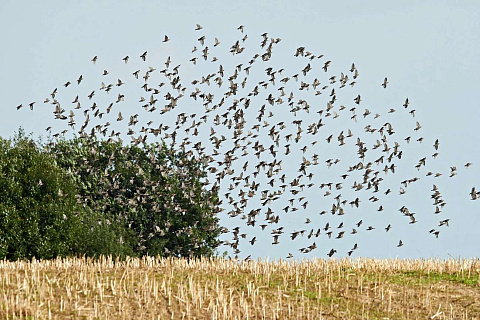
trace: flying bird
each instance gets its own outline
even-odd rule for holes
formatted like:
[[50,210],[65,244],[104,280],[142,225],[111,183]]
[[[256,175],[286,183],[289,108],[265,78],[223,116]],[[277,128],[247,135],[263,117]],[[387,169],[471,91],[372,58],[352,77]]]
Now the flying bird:
[[388,83],[387,77],[385,77],[383,83],[382,84],[383,88],[386,88]]

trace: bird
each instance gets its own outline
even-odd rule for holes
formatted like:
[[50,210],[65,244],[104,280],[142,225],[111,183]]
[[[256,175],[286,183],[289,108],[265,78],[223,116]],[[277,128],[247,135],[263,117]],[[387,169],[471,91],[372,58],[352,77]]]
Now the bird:
[[331,258],[336,252],[337,254],[337,250],[336,250],[332,248],[328,254],[327,255]]
[[471,198],[471,200],[477,200],[478,198],[478,197],[475,187],[472,187],[470,194]]
[[448,228],[450,219],[446,219],[444,220],[443,220],[439,222],[439,226],[441,226],[446,225]]
[[361,99],[360,95],[356,95],[358,96],[354,99],[354,101],[356,104],[360,104],[361,100]]
[[387,77],[385,77],[383,83],[382,84],[383,88],[386,88],[388,83]]

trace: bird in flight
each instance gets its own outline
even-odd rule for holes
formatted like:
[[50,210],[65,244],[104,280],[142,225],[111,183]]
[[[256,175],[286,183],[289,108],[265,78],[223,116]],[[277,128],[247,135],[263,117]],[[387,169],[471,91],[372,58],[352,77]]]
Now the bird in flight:
[[382,84],[383,88],[386,88],[388,83],[387,77],[385,77],[383,83]]

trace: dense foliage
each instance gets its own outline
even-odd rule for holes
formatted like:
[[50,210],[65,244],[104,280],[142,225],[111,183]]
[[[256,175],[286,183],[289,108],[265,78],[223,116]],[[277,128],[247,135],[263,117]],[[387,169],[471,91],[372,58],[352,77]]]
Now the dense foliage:
[[41,146],[21,134],[12,140],[0,139],[0,258],[16,259],[21,258],[49,258],[60,255],[74,254],[91,256],[110,255],[123,257],[148,255],[197,257],[212,255],[220,243],[218,239],[221,230],[218,224],[218,199],[215,190],[208,190],[202,180],[206,174],[203,162],[192,154],[175,150],[163,144],[123,145],[119,142],[103,141],[90,137],[75,138]]
[[0,138],[0,258],[15,259],[21,259],[35,257],[51,258],[57,256],[65,256],[74,253],[77,249],[75,240],[80,236],[81,227],[76,211],[76,186],[73,177],[57,165],[52,156],[47,153],[42,152],[32,140],[20,134],[12,140],[7,140]]

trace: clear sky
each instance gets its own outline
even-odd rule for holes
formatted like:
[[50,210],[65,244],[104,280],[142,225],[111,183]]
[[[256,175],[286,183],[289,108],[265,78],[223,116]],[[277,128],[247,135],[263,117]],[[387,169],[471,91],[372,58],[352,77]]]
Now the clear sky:
[[[306,170],[313,173],[312,186],[294,196],[290,187],[270,207],[280,218],[279,224],[270,224],[261,232],[267,208],[260,205],[260,191],[281,189],[278,175],[272,189],[262,170],[257,181],[261,184],[258,193],[245,210],[262,209],[255,226],[246,226],[240,215],[230,219],[226,213],[232,209],[225,197],[221,223],[231,229],[237,225],[247,238],[240,238],[240,257],[283,258],[291,252],[295,258],[324,257],[333,248],[339,252],[334,257],[343,257],[357,242],[359,247],[352,256],[387,258],[472,257],[479,255],[480,201],[471,201],[469,193],[474,185],[480,192],[480,146],[478,133],[480,102],[480,19],[480,3],[475,1],[241,1],[229,3],[225,1],[77,1],[0,1],[0,94],[1,98],[0,135],[9,138],[21,126],[36,136],[46,135],[45,128],[53,125],[55,132],[68,128],[66,124],[54,119],[52,104],[42,102],[58,87],[57,99],[68,112],[76,95],[80,96],[85,109],[95,101],[104,108],[122,92],[126,100],[115,105],[111,115],[92,123],[111,122],[114,128],[126,132],[128,123],[115,121],[120,110],[125,118],[139,112],[140,126],[152,121],[173,127],[178,112],[197,113],[196,122],[205,113],[201,103],[188,97],[196,87],[214,92],[216,105],[229,85],[227,77],[232,75],[237,64],[243,64],[236,80],[239,85],[246,76],[246,87],[239,89],[238,96],[227,99],[220,115],[237,99],[247,96],[260,81],[269,81],[265,68],[285,69],[268,88],[261,91],[245,112],[245,135],[249,130],[259,135],[257,140],[267,148],[274,143],[268,135],[268,129],[283,120],[287,128],[280,134],[280,144],[276,149],[288,182],[300,174],[298,170],[303,156],[311,160],[313,154],[319,154],[319,165]],[[388,121],[396,132],[387,138],[390,149],[399,142],[404,157],[394,162],[397,167],[394,174],[382,172],[385,164],[371,166],[383,179],[378,195],[368,190],[352,191],[352,183],[362,180],[360,171],[342,181],[341,175],[359,161],[355,144],[358,136],[368,148],[365,164],[389,153],[372,149],[380,134],[364,132],[365,125],[378,129]],[[178,64],[183,86],[187,88],[177,111],[164,115],[157,112],[144,112],[138,100],[142,95],[148,100],[151,95],[140,88],[143,80],[136,80],[131,73],[139,69],[141,77],[150,66],[156,68],[149,82],[166,82],[161,95],[178,93],[160,73],[169,55],[172,61],[169,71]],[[299,82],[291,79],[285,85],[286,101],[290,92],[294,92],[295,100],[304,99],[311,105],[310,112],[301,111],[294,115],[286,102],[271,107],[265,99],[270,93],[278,98],[282,78],[291,76],[300,73]],[[266,52],[260,46],[264,32],[271,38],[282,38],[273,48],[272,60],[265,62],[258,58],[247,76],[244,70],[255,53]],[[334,110],[339,118],[322,115],[324,125],[315,136],[307,134],[308,124],[321,119],[317,111],[325,109],[333,87],[336,91]],[[245,161],[250,161],[245,175],[251,174],[259,160],[272,161],[268,149],[260,160],[251,153],[244,158],[239,151],[233,169],[238,177]],[[192,85],[190,81],[218,71],[219,63],[224,66],[226,75],[221,89],[214,89],[216,83]],[[347,202],[344,216],[332,215],[330,209],[338,192],[349,202],[360,197],[360,208],[352,208]],[[286,133],[297,134],[293,120],[302,120],[302,138],[298,144],[291,140],[291,155],[285,156]],[[190,137],[211,149],[209,138],[214,111],[198,136]],[[433,183],[437,186],[446,205],[437,215],[431,197]],[[319,185],[329,182],[343,182],[343,190],[332,189],[330,197]],[[232,146],[232,131],[220,126],[214,129],[227,136],[224,151]],[[252,129],[263,103],[267,108],[258,133]],[[302,46],[320,58],[294,57],[297,48]],[[353,133],[344,146],[338,147],[337,135],[350,129]],[[410,219],[397,210],[403,206],[414,212],[418,223],[409,224]],[[318,97],[311,86],[315,78],[328,87]],[[272,229],[285,227],[277,245],[272,245]],[[228,51],[238,39],[245,52],[234,56]],[[400,195],[401,181],[416,178],[420,180],[408,185],[406,194]],[[99,90],[101,82],[114,83],[110,96]],[[283,209],[292,197],[298,211],[285,213]],[[243,183],[230,194],[234,201],[240,201],[239,190],[247,190]],[[359,74],[354,87],[350,86],[354,74],[349,70],[354,62]],[[341,72],[349,77],[346,88],[338,88]],[[298,250],[310,245],[315,241],[317,248],[306,255]],[[305,235],[292,241],[289,233],[306,229]],[[334,230],[329,240],[323,229],[328,221]],[[306,239],[312,229],[322,228],[320,236]],[[324,161],[331,158],[341,160],[329,169]],[[425,156],[427,164],[418,171],[414,166]],[[309,62],[313,68],[304,78],[301,71]],[[299,91],[301,80],[311,84],[309,90]],[[201,49],[209,47],[208,61],[203,61]],[[227,193],[230,181],[223,181],[221,193]],[[82,110],[76,110],[77,123],[83,122]],[[451,165],[457,167],[457,176],[449,177]],[[327,73],[321,69],[327,60],[332,61]],[[86,96],[94,89],[97,95],[91,102]],[[449,227],[437,225],[443,219],[450,219]],[[438,239],[428,232],[430,228],[440,231]],[[443,174],[439,177],[426,176],[428,171]],[[139,56],[148,50],[147,61],[143,62]],[[346,233],[342,239],[334,239],[342,229]],[[362,102],[357,106],[353,99],[360,94]],[[36,110],[30,111],[27,104],[34,101]],[[432,146],[437,138],[440,144],[437,152]],[[206,36],[205,47],[196,39]],[[76,81],[80,74],[85,79],[79,86]],[[407,96],[410,103],[407,109],[402,106]],[[372,114],[363,118],[364,109],[369,109]],[[253,246],[247,242],[253,237],[258,239]],[[122,79],[124,86],[116,87],[117,79]],[[331,84],[329,78],[336,75],[337,83]],[[353,106],[358,122],[351,119]],[[331,134],[333,138],[330,145],[324,140]],[[373,195],[380,199],[376,203],[368,199]],[[393,227],[387,234],[384,229],[389,223]],[[380,86],[388,76],[387,89]],[[95,55],[99,58],[95,65],[90,61]],[[413,131],[418,120],[422,129]],[[214,37],[219,39],[220,45],[214,47]],[[127,65],[122,60],[127,54],[130,58]],[[474,163],[468,170],[463,166],[468,162]],[[197,65],[188,60],[198,56]],[[231,232],[222,239],[233,240]],[[162,43],[166,34],[172,40]],[[303,154],[301,147],[306,145],[309,149]],[[308,178],[304,176],[301,183],[308,184]],[[198,22],[203,30],[194,30]],[[236,29],[244,24],[244,33]],[[17,112],[18,104],[26,106]],[[412,136],[410,144],[403,139]],[[364,224],[355,227],[360,218]],[[396,247],[400,239],[404,247]],[[408,112],[415,109],[415,118]],[[350,234],[354,227],[359,233]],[[63,87],[68,80],[72,86]],[[104,69],[110,74],[101,76]],[[264,120],[270,123],[263,129]],[[301,205],[308,200],[305,210]],[[383,194],[389,188],[392,194]],[[337,228],[342,221],[345,227]]]

